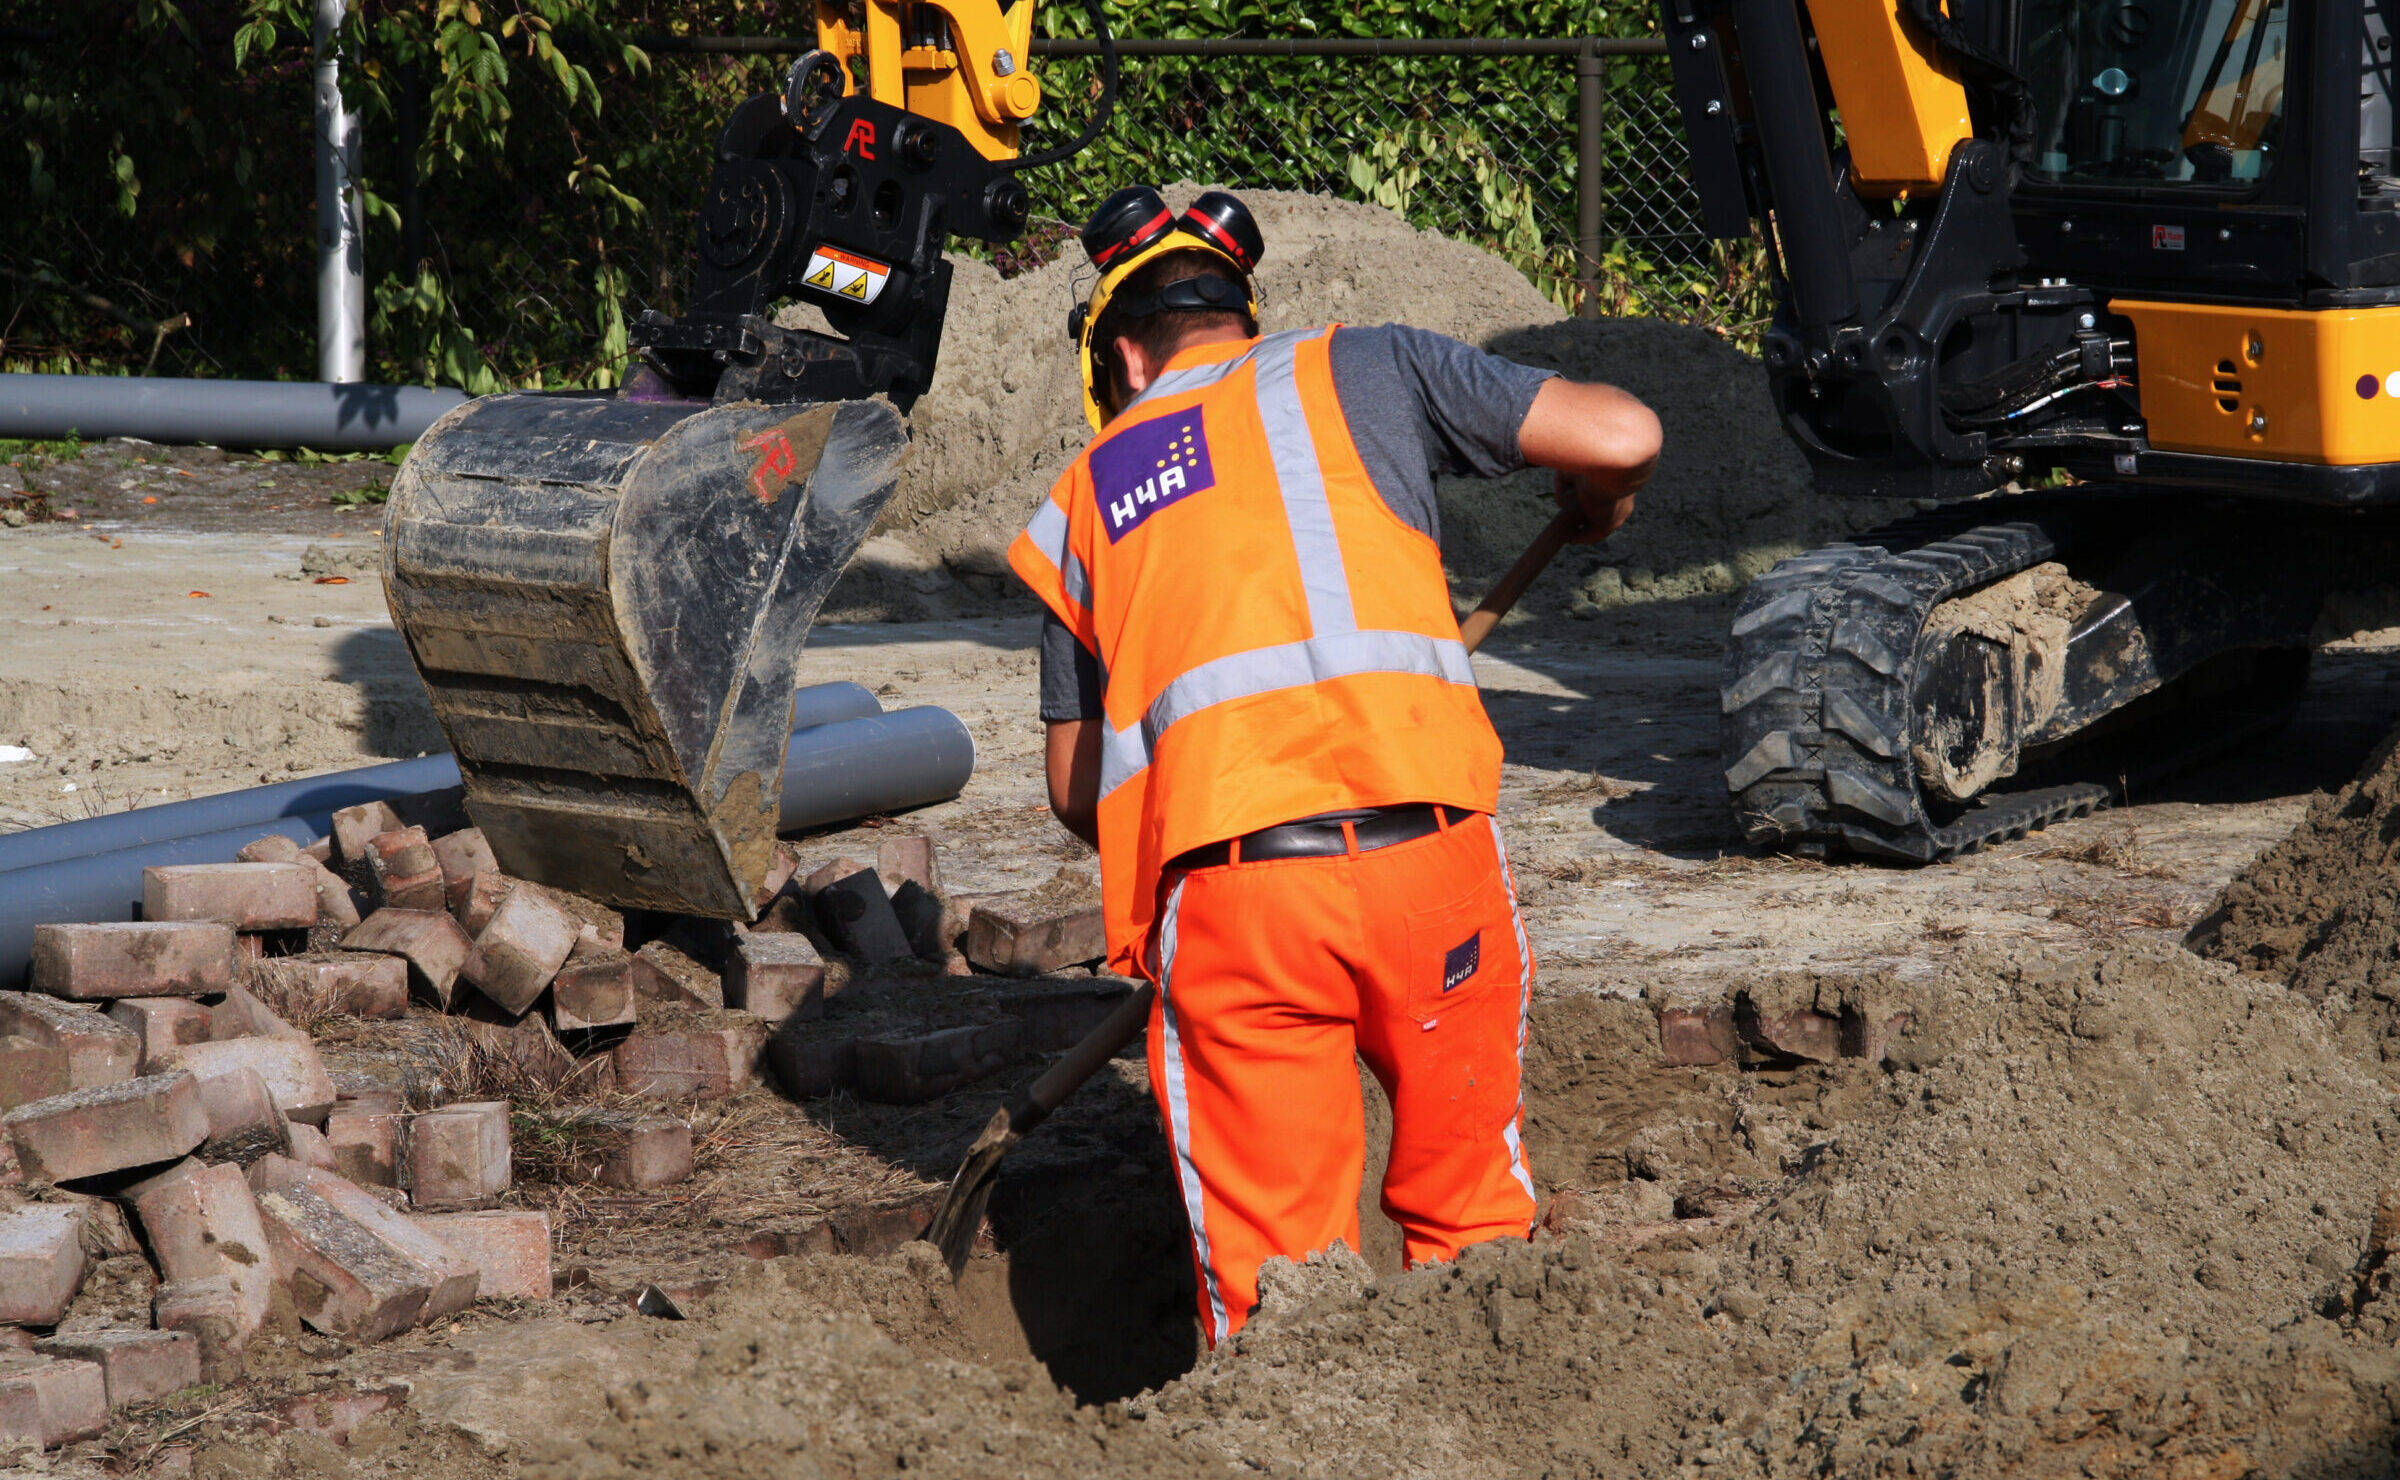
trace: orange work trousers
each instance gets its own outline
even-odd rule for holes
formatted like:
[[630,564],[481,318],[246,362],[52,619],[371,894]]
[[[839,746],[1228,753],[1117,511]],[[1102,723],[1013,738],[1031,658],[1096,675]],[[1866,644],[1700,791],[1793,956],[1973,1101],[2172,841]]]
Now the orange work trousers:
[[1531,966],[1497,824],[1478,815],[1411,842],[1343,856],[1232,863],[1166,875],[1151,957],[1159,992],[1148,1039],[1149,1072],[1173,1152],[1194,1248],[1201,1323],[1213,1346],[1240,1328],[1256,1301],[1258,1267],[1270,1256],[1302,1257],[1338,1239],[1359,1248],[1358,1198],[1364,1163],[1364,1117],[1353,1053],[1364,1060],[1391,1098],[1395,1131],[1380,1206],[1403,1229],[1409,1264],[1447,1260],[1471,1243],[1530,1234],[1537,1202],[1522,1151],[1520,1073]]

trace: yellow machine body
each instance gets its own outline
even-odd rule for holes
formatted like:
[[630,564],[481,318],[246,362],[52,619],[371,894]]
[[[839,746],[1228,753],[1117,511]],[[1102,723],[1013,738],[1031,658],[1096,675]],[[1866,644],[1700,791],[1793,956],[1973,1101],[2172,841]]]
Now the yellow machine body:
[[1004,7],[993,0],[820,0],[817,10],[818,45],[845,63],[846,91],[856,92],[861,63],[873,99],[958,128],[987,159],[1009,159],[1018,152],[1019,124],[1038,110],[1043,92],[1029,65],[1035,0],[1018,0]]
[[1844,124],[1858,194],[1886,198],[1938,191],[1953,147],[1973,134],[1965,89],[1951,67],[1930,57],[1916,34],[1904,27],[1895,0],[1808,0],[1807,9],[1818,40],[1820,55]]
[[2118,299],[2109,306],[2135,323],[2140,400],[2151,446],[2162,450],[2339,466],[2400,462],[2400,307],[2313,311]]

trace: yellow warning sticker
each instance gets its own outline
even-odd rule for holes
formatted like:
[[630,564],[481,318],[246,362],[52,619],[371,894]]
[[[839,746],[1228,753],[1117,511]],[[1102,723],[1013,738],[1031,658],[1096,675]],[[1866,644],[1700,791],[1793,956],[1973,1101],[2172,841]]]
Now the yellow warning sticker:
[[803,280],[805,285],[858,304],[872,304],[888,282],[890,266],[828,245],[812,249]]

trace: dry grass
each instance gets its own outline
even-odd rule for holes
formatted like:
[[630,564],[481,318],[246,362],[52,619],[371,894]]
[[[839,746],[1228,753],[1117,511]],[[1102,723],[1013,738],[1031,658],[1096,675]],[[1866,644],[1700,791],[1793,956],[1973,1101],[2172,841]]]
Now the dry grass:
[[2042,895],[2049,905],[2051,920],[2071,927],[2096,942],[2115,942],[2136,931],[2178,931],[2185,925],[2184,911],[2172,900],[2153,894],[2135,894],[2120,890],[2076,888],[2042,882]]
[[2136,826],[2128,822],[2076,842],[2055,844],[2034,855],[2035,861],[2060,861],[2107,869],[2130,877],[2172,880],[2180,877],[2174,870],[2149,856],[2144,838]]
[[338,993],[313,981],[298,982],[287,979],[284,974],[244,971],[241,984],[266,1007],[294,1027],[315,1036],[320,1025],[335,1017],[349,1015],[337,1011]]

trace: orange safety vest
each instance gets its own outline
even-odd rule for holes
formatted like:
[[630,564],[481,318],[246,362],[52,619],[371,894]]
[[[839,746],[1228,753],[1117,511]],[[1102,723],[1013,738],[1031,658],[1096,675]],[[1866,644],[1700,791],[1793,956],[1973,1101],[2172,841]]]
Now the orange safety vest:
[[1110,964],[1140,973],[1164,863],[1194,847],[1325,812],[1420,802],[1496,811],[1502,747],[1481,705],[1434,540],[1399,520],[1370,481],[1335,395],[1326,327],[1184,350],[1069,468],[1008,554],[1012,568],[1106,668],[1107,680],[1098,823]]

